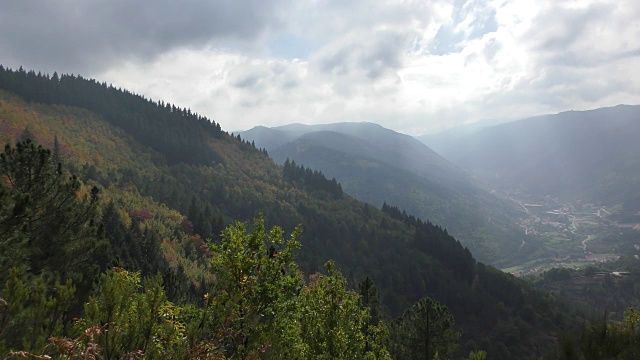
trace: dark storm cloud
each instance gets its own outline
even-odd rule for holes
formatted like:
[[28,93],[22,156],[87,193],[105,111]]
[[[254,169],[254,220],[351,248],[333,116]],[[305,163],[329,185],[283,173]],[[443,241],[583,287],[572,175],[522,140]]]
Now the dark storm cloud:
[[260,0],[156,0],[152,1],[132,0],[47,0],[43,1],[21,0],[8,0],[0,2],[0,52],[3,55],[1,61],[41,68],[74,71],[98,70],[118,60],[126,60],[131,57],[147,60],[171,49],[212,44],[214,41],[254,39],[269,27],[278,26],[279,2]]

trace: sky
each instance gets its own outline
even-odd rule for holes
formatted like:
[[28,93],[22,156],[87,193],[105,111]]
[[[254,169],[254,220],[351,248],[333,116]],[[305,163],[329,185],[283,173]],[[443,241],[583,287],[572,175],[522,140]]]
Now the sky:
[[216,121],[227,131],[245,130],[258,125],[275,126],[293,123],[315,124],[366,120],[411,135],[433,133],[466,124],[492,122],[570,110],[582,110],[621,104],[640,104],[640,1],[634,0],[423,0],[419,1],[327,0],[8,0],[0,2],[0,65],[46,72],[71,73],[105,81],[151,98],[189,108]]

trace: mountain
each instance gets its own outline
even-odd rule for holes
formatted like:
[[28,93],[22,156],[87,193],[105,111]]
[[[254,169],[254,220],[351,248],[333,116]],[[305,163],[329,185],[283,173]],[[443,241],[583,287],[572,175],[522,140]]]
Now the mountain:
[[[376,124],[363,122],[361,123],[341,123],[318,125],[291,124],[274,128],[256,127],[245,132],[240,133],[243,138],[256,141],[256,146],[272,151],[281,146],[300,138],[307,139],[312,136],[311,140],[317,144],[326,142],[327,147],[334,147],[339,151],[361,157],[368,157],[376,159],[385,164],[392,165],[401,169],[414,172],[421,176],[442,181],[452,181],[463,184],[466,180],[463,174],[452,164],[412,137],[392,131]],[[332,134],[340,134],[344,137],[333,139]]]
[[[211,258],[221,242],[221,231],[236,221],[249,221],[262,213],[267,226],[281,225],[287,233],[302,224],[300,268],[305,274],[315,274],[329,258],[343,270],[352,285],[369,275],[378,287],[384,314],[393,318],[426,295],[446,305],[464,334],[460,357],[477,348],[488,350],[493,358],[504,359],[527,356],[553,345],[555,334],[576,324],[582,313],[570,305],[535,290],[521,280],[476,261],[470,252],[444,229],[388,206],[378,209],[344,195],[335,182],[299,165],[279,166],[250,143],[225,133],[218,124],[186,109],[148,99],[99,82],[72,75],[51,76],[0,67],[0,139],[9,146],[24,137],[48,148],[74,176],[68,176],[78,199],[91,197],[93,218],[85,222],[106,246],[69,260],[91,259],[92,271],[77,275],[87,288],[112,276],[128,276],[121,268],[156,276],[155,290],[138,294],[140,299],[164,289],[169,301],[186,306],[182,309],[168,303],[150,316],[163,324],[176,319],[196,319],[193,329],[217,325],[199,323],[210,295],[220,296]],[[111,295],[96,297],[88,290],[74,293],[61,286],[50,289],[62,294],[69,304],[63,317],[24,318],[27,325],[40,321],[33,331],[41,335],[50,322],[60,332],[77,330],[73,318],[95,315],[102,300],[109,301]],[[26,295],[26,287],[2,263],[0,297],[15,313],[19,294],[29,307],[38,297]],[[42,249],[24,249],[26,255],[36,253],[45,260],[57,256],[56,247],[64,245],[70,254],[78,248],[59,234],[45,233]],[[18,207],[10,208],[3,201],[0,207],[0,225],[10,224]],[[3,176],[0,191],[3,200],[12,191],[11,181]],[[6,351],[4,339],[16,336],[0,328],[1,351]],[[41,283],[37,296],[53,302]],[[36,309],[40,312],[57,310],[55,302]],[[133,291],[141,289],[140,277],[132,274],[127,281],[138,282]],[[279,258],[274,249],[255,257]],[[242,285],[253,284],[257,279],[239,276]],[[111,321],[95,318],[99,330]],[[31,204],[28,196],[18,198],[21,204]],[[39,158],[47,160],[47,151],[39,150]],[[313,275],[308,282],[316,284],[320,276]],[[52,281],[64,274],[58,272],[49,277]],[[32,260],[33,266],[51,263]],[[19,226],[11,231],[25,231],[26,226]],[[3,251],[0,256],[3,260],[11,253]],[[2,250],[9,239],[1,239]],[[66,175],[57,169],[50,174]],[[111,267],[113,272],[99,275]],[[46,241],[52,237],[61,243]],[[143,281],[145,289],[151,281]]]
[[630,222],[640,222],[640,189],[637,185],[640,177],[640,144],[637,140],[640,135],[640,106],[619,105],[614,107],[583,111],[572,111],[551,115],[540,116],[481,129],[476,132],[438,135],[422,138],[426,144],[435,148],[442,155],[492,188],[521,193],[540,198],[548,195],[573,201],[578,200],[610,206],[621,205],[620,218]]
[[347,194],[379,207],[386,203],[400,207],[410,214],[443,226],[473,251],[481,260],[504,265],[512,265],[520,259],[528,249],[520,249],[521,239],[526,235],[509,220],[517,212],[510,203],[501,200],[475,186],[465,173],[417,140],[407,135],[401,134],[372,123],[339,123],[323,125],[307,125],[295,124],[273,128],[257,127],[239,134],[244,138],[255,142],[257,147],[265,147],[272,158],[279,163],[284,163],[288,158],[338,180]]
[[240,131],[235,133],[243,134],[246,139],[259,139],[256,145],[261,148],[272,149],[291,141],[295,139],[296,136],[289,133],[290,132],[276,130],[262,126],[257,126],[246,132]]

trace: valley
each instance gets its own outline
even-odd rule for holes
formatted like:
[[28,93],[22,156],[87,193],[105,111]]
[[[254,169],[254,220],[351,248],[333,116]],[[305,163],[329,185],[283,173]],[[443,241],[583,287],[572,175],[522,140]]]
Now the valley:
[[640,224],[621,223],[613,219],[613,215],[619,210],[615,207],[596,205],[579,201],[572,202],[549,196],[542,198],[535,198],[516,193],[504,195],[523,209],[522,216],[516,223],[525,231],[526,238],[522,240],[520,251],[527,252],[526,261],[519,265],[503,269],[504,271],[519,276],[539,274],[554,267],[566,267],[579,268],[604,262],[617,260],[621,255],[628,255],[640,248]]
[[[110,313],[92,305],[90,311],[81,311],[89,296],[104,297],[113,282],[130,284],[118,291],[142,302],[137,308],[148,308],[160,301],[176,311],[175,324],[186,332],[176,334],[176,340],[191,336],[197,341],[175,349],[165,340],[147,359],[194,358],[205,342],[229,344],[219,350],[233,354],[237,347],[233,339],[219,335],[225,320],[237,313],[234,299],[225,298],[243,287],[268,303],[294,304],[290,311],[274,313],[292,318],[288,325],[270,316],[254,316],[251,321],[267,331],[249,341],[256,352],[264,341],[275,342],[280,329],[293,329],[304,335],[303,319],[325,323],[326,314],[297,312],[307,300],[320,304],[314,292],[332,288],[330,297],[337,299],[334,288],[354,299],[350,303],[357,308],[361,297],[354,290],[363,279],[369,279],[368,297],[373,295],[381,323],[398,325],[402,316],[416,304],[442,304],[456,321],[454,335],[464,331],[464,338],[447,340],[461,357],[479,348],[500,359],[551,351],[556,332],[577,327],[588,313],[561,299],[550,298],[532,286],[487,264],[445,228],[429,219],[444,215],[474,232],[490,246],[498,240],[482,224],[493,224],[496,231],[502,228],[501,220],[479,204],[494,202],[509,209],[516,207],[510,201],[494,197],[478,188],[466,187],[458,172],[445,171],[452,166],[417,142],[396,153],[387,151],[377,164],[397,163],[416,148],[434,156],[422,171],[444,170],[431,179],[425,179],[423,193],[431,196],[420,203],[435,207],[425,221],[385,201],[381,210],[350,197],[337,181],[309,168],[307,160],[279,166],[251,141],[227,134],[216,122],[166,103],[157,103],[99,82],[65,74],[57,78],[0,68],[0,137],[7,146],[0,162],[1,179],[22,178],[30,158],[38,159],[49,176],[40,176],[41,181],[69,173],[70,185],[58,180],[52,184],[71,190],[68,199],[85,199],[75,204],[69,201],[57,204],[57,190],[32,195],[37,201],[27,202],[31,195],[0,180],[0,234],[10,234],[0,245],[0,268],[0,283],[21,282],[26,290],[17,295],[0,290],[0,298],[12,306],[12,324],[0,328],[0,358],[13,349],[43,354],[48,337],[75,339],[77,329],[63,317],[66,310],[54,303],[44,316],[32,310],[42,308],[47,289],[61,291],[77,283],[78,293],[65,295],[70,309],[76,311],[86,326],[108,323],[114,334],[126,319],[104,319]],[[74,214],[93,215],[73,234],[91,231],[90,236],[65,236],[34,231],[21,223],[39,209],[24,207],[40,203],[71,206],[65,211],[45,211],[44,223],[35,228],[56,229]],[[131,328],[130,334],[149,334],[136,345],[113,343],[109,351],[123,354],[142,348],[167,322],[152,313],[137,323],[149,329]],[[247,261],[261,260],[277,279],[269,280],[260,266],[250,274],[218,283],[238,264],[223,259],[247,253]],[[269,290],[282,302],[263,297],[259,287],[274,289],[271,283],[286,281],[292,302]],[[391,338],[388,351],[400,360],[410,348]],[[291,232],[292,246],[301,247],[296,260],[284,244],[283,233]],[[393,185],[409,196],[406,173],[394,168],[396,177],[404,182]],[[303,346],[318,336],[312,335],[284,343]],[[359,319],[341,322],[353,329],[364,329]],[[67,258],[78,258],[83,268],[58,262]],[[18,273],[9,272],[10,260],[21,266]],[[23,240],[32,237],[38,246],[27,248]],[[385,180],[374,172],[359,178]],[[260,305],[245,301],[248,312]],[[33,344],[23,345],[24,337],[35,339]],[[115,305],[123,315],[131,308]],[[62,158],[56,169],[50,158]],[[56,279],[69,279],[68,285],[59,285]],[[51,326],[48,320],[54,316],[61,320]],[[26,257],[34,249],[43,256]],[[96,339],[107,348],[104,334]],[[30,326],[34,319],[48,324]],[[401,334],[402,329],[393,327],[391,334]],[[504,224],[515,225],[509,218],[503,217]],[[42,295],[25,299],[29,292]],[[45,275],[28,269],[45,269]],[[53,194],[52,201],[40,201]]]
[[[617,193],[608,203],[586,197],[573,201],[570,192],[559,192],[554,196],[542,196],[517,182],[495,184],[410,138],[372,124],[334,124],[269,150],[267,143],[229,135],[216,123],[186,110],[149,100],[91,80],[65,75],[58,78],[8,70],[0,71],[0,112],[2,141],[39,156],[52,174],[56,174],[48,156],[62,156],[71,173],[77,173],[90,188],[72,187],[92,194],[95,217],[87,222],[87,231],[95,229],[95,236],[83,237],[83,248],[107,248],[107,256],[92,260],[106,269],[114,262],[141,276],[161,273],[167,300],[185,306],[206,306],[207,296],[225,296],[211,279],[227,272],[227,266],[211,258],[227,256],[220,242],[232,240],[231,231],[245,237],[243,229],[251,218],[257,219],[254,227],[278,226],[284,232],[302,224],[298,262],[290,264],[300,275],[311,274],[307,289],[317,289],[314,274],[321,273],[325,262],[326,281],[339,280],[353,287],[366,277],[377,287],[381,314],[391,321],[429,297],[445,305],[464,334],[458,351],[463,355],[481,347],[498,359],[550,351],[557,333],[575,329],[589,317],[589,307],[626,309],[638,295],[627,284],[640,271],[621,263],[632,256],[596,269],[587,266],[639,251],[635,187],[631,173],[623,195],[617,186],[603,178],[601,190]],[[577,282],[575,299],[583,301],[587,309],[566,301],[549,273],[561,271],[570,281],[588,272],[622,272],[630,275],[618,288],[595,277],[589,284],[605,296],[583,299]],[[63,264],[53,264],[55,257],[44,256],[32,259],[32,267],[60,269],[76,277],[84,295],[100,275],[107,283],[113,274],[94,271],[72,272]],[[2,208],[10,242],[18,243],[28,228],[13,223],[23,217],[14,215],[25,197],[10,188],[1,192],[17,205]],[[30,329],[8,329],[12,335],[10,348],[21,348],[20,340]],[[210,335],[201,335],[213,338],[221,318],[210,318]],[[390,353],[402,354],[399,340],[390,340]],[[17,310],[16,318],[30,313],[36,303]],[[21,276],[30,283],[40,275],[24,270]],[[282,249],[274,248],[273,258],[292,258]],[[231,288],[248,285],[244,277],[231,281]],[[82,247],[69,245],[55,252],[70,253]],[[520,157],[506,163],[532,164],[530,160]],[[23,300],[0,293],[14,304],[24,304]],[[80,306],[85,300],[77,295],[70,306]],[[215,317],[225,316],[225,308],[216,309]],[[271,256],[266,245],[256,252]],[[346,277],[333,272],[334,266],[346,272]],[[193,319],[184,318],[179,326],[190,324]],[[195,345],[179,351],[199,351]],[[36,148],[31,139],[46,148]],[[552,175],[555,167],[542,172]],[[524,338],[513,334],[534,334]],[[90,224],[103,223],[102,229]]]
[[0,359],[197,360],[561,360],[640,359],[640,90],[639,1],[226,1],[87,1],[0,1],[0,160]]
[[539,274],[553,267],[584,267],[637,254],[640,247],[640,194],[638,190],[640,145],[637,140],[640,133],[640,106],[619,105],[612,107],[581,111],[572,111],[534,117],[468,131],[452,131],[420,138],[426,145],[463,170],[486,190],[514,204],[521,211],[510,218],[521,231],[521,236],[513,239],[520,245],[510,264],[498,264],[503,270],[518,276]]
[[518,207],[508,200],[501,199],[473,184],[472,180],[459,168],[414,138],[371,123],[338,123],[312,126],[296,124],[274,128],[259,127],[240,133],[242,137],[267,150],[270,157],[282,165],[288,159],[336,179],[348,195],[379,208],[385,204],[396,206],[409,214],[444,227],[482,262],[498,266],[512,266],[519,263],[520,257],[517,251],[522,232],[513,220],[519,213]]

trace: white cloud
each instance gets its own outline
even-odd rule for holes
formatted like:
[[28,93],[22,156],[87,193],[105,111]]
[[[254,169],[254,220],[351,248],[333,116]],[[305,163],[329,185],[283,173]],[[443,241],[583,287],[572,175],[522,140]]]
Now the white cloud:
[[[154,56],[109,57],[109,61],[88,70],[90,75],[151,97],[191,108],[219,122],[228,130],[246,129],[259,124],[270,126],[294,122],[319,123],[342,121],[373,121],[396,130],[416,134],[440,130],[457,125],[489,118],[517,118],[543,113],[640,102],[640,71],[637,66],[640,56],[640,5],[636,0],[607,1],[451,0],[423,1],[310,0],[293,2],[274,1],[265,6],[267,16],[245,10],[255,2],[245,1],[229,17],[243,17],[243,12],[256,19],[256,25],[242,20],[235,35],[232,30],[223,32],[215,27],[199,27],[192,32],[184,30],[166,46],[161,46],[155,37],[143,34],[128,43],[154,49]],[[50,69],[64,56],[55,55],[34,61],[37,51],[26,49],[17,53],[12,61],[33,64],[46,63]],[[120,54],[137,51],[124,45],[117,47]],[[272,48],[274,39],[279,39],[277,52]],[[14,23],[30,23],[18,17]],[[159,34],[168,29],[156,25]],[[0,52],[8,47],[0,41]],[[216,1],[213,10],[225,1]]]

